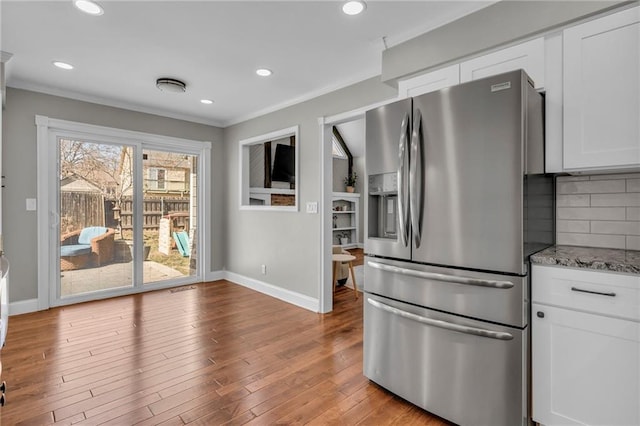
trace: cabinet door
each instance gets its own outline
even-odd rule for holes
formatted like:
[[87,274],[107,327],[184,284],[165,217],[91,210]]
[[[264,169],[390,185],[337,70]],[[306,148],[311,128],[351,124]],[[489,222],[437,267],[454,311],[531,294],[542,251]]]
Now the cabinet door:
[[546,426],[559,425],[640,425],[640,323],[541,305],[533,303],[532,308],[532,357],[533,419]]
[[427,73],[399,82],[399,86],[398,90],[399,98],[413,97],[422,94],[431,92],[455,85],[460,84],[459,65],[456,64],[451,66]]
[[563,76],[564,96],[564,170],[597,169],[640,167],[640,80],[640,8],[636,7],[566,29],[563,34],[564,44],[563,48],[564,64]]
[[536,89],[543,88],[545,84],[544,77],[544,73],[545,47],[544,38],[538,38],[533,40],[503,49],[466,61],[461,63],[460,68],[460,78],[461,82],[466,82],[519,69],[523,69],[534,82]]

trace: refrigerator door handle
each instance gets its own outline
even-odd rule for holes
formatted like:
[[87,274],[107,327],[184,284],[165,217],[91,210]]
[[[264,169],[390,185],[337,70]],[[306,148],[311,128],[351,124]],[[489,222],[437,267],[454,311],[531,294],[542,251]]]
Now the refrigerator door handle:
[[418,322],[423,324],[440,328],[447,330],[489,338],[500,340],[513,340],[513,335],[509,333],[490,330],[467,326],[452,323],[445,321],[433,319],[414,314],[388,305],[367,297],[367,302],[374,307],[398,316]]
[[398,204],[398,216],[400,240],[405,247],[409,242],[409,215],[407,201],[409,189],[405,164],[407,163],[406,159],[407,155],[407,146],[409,123],[409,115],[406,113],[401,125],[401,132],[399,141],[398,164],[397,180]]
[[368,261],[367,263],[370,267],[388,272],[415,277],[459,284],[502,289],[509,289],[515,286],[514,284],[508,281],[488,280],[450,275],[431,272],[427,272],[404,268],[373,261]]
[[409,186],[410,208],[411,223],[415,247],[419,248],[421,244],[421,222],[423,199],[423,192],[422,188],[423,180],[422,147],[422,142],[420,137],[421,133],[421,110],[415,109],[414,120],[411,142],[409,177]]

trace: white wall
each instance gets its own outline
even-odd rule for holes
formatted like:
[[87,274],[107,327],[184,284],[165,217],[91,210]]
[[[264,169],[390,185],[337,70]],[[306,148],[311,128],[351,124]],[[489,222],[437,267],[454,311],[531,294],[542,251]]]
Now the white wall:
[[[225,245],[227,252],[227,269],[235,273],[313,298],[317,298],[320,272],[321,229],[320,214],[305,214],[306,202],[317,201],[321,210],[321,150],[319,117],[329,116],[367,106],[397,96],[397,91],[381,83],[378,78],[373,78],[297,105],[224,129],[225,158],[228,168],[226,177],[229,189],[229,201],[226,207],[226,220],[227,238]],[[299,183],[300,193],[300,212],[240,211],[238,207],[238,141],[294,125],[300,125],[300,136],[297,144],[301,162]],[[260,269],[261,264],[267,265],[267,275],[262,275]]]
[[89,103],[17,89],[8,88],[6,108],[2,117],[2,165],[5,187],[2,193],[4,248],[11,265],[10,302],[22,301],[37,298],[36,246],[37,242],[36,212],[25,211],[25,198],[36,198],[36,136],[35,115],[43,115],[53,118],[163,135],[188,139],[212,142],[212,221],[210,238],[212,270],[224,269],[224,245],[223,208],[226,197],[224,182],[226,166],[223,160],[222,130],[215,127]]

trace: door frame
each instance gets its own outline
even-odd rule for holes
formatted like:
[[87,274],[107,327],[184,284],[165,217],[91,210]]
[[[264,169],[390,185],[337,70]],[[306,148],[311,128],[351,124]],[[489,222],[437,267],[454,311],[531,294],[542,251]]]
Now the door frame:
[[[366,127],[366,111],[397,101],[402,98],[395,97],[374,104],[331,116],[319,117],[318,122],[320,132],[321,184],[321,195],[322,199],[320,212],[321,218],[321,246],[319,262],[320,277],[318,283],[319,313],[327,313],[333,310],[332,256],[332,219],[333,173],[332,138],[332,126],[343,123],[363,119]],[[364,232],[368,229],[367,200],[368,186],[366,176],[363,176],[363,186],[364,202],[361,207],[364,213],[363,228],[360,232]]]
[[[36,115],[35,120],[37,128],[37,232],[38,310],[44,310],[50,307],[171,287],[205,280],[206,273],[210,268],[210,252],[205,242],[211,221],[210,212],[210,197],[206,197],[210,182],[211,142],[184,139],[50,118],[45,116]],[[57,139],[60,135],[92,142],[116,143],[133,146],[135,150],[150,149],[174,150],[198,156],[198,213],[197,241],[199,245],[197,250],[196,275],[153,284],[142,284],[142,269],[136,273],[131,287],[120,288],[105,292],[89,293],[63,299],[51,298],[59,279],[50,279],[53,270],[59,271],[58,253],[51,248],[60,241],[55,241],[58,234],[58,189],[52,190],[53,185],[58,184],[56,177],[57,169]],[[142,233],[140,219],[142,200],[136,200],[134,204],[134,229],[141,237]],[[142,188],[141,174],[142,158],[139,154],[133,168],[138,170],[134,179],[134,187],[139,192]],[[142,244],[137,244],[134,258],[141,258],[143,249]],[[135,286],[135,280],[140,280],[140,286]]]

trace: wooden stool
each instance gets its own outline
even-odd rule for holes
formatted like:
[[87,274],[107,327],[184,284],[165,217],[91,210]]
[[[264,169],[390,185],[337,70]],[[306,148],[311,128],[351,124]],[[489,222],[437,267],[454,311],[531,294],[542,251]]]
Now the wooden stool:
[[337,267],[339,263],[348,262],[349,269],[354,289],[355,298],[357,299],[358,295],[357,286],[353,269],[352,261],[356,259],[356,257],[351,255],[341,254],[332,254],[333,268],[333,290],[335,293],[337,280],[336,281],[337,271]]

